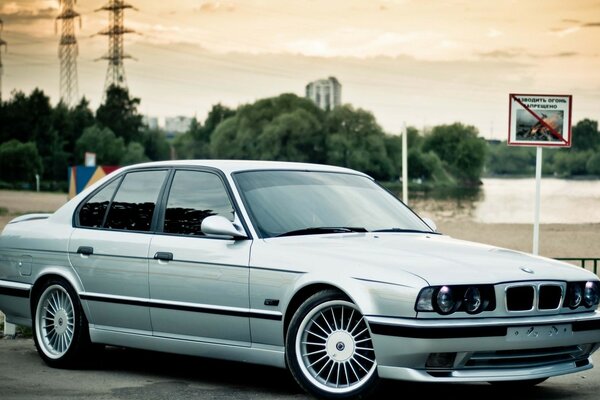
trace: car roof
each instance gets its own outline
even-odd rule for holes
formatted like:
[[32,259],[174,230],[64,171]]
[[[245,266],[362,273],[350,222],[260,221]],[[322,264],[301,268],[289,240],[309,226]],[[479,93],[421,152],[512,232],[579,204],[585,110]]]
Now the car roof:
[[166,167],[180,167],[184,166],[199,167],[206,167],[215,168],[220,170],[227,174],[244,171],[265,170],[294,170],[313,171],[336,172],[349,173],[367,176],[366,174],[347,168],[321,164],[273,161],[239,160],[176,160],[172,161],[168,161],[152,162],[128,166],[121,169],[120,171],[131,169],[145,168]]

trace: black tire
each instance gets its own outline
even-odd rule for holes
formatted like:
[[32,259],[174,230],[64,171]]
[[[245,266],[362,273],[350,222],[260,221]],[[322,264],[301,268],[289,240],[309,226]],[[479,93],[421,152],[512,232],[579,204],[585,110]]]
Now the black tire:
[[289,369],[294,378],[305,391],[319,398],[328,399],[338,399],[367,398],[373,393],[379,381],[377,373],[377,365],[369,328],[358,307],[336,290],[324,290],[313,295],[304,302],[293,315],[286,336],[286,360]]
[[40,356],[47,365],[56,368],[69,368],[78,366],[91,348],[88,323],[86,319],[77,294],[66,280],[59,278],[54,278],[47,281],[36,291],[37,295],[32,302],[32,313],[33,335],[36,348]]

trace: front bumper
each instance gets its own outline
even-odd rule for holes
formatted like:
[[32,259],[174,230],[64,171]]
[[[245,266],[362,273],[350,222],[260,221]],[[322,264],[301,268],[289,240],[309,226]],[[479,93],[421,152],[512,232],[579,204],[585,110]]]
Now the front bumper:
[[[596,313],[522,318],[501,318],[441,320],[408,319],[367,316],[377,359],[379,376],[383,378],[429,382],[468,382],[537,379],[577,372],[592,368],[591,354],[600,347],[600,313]],[[428,361],[433,354],[451,355],[448,364],[432,366]]]

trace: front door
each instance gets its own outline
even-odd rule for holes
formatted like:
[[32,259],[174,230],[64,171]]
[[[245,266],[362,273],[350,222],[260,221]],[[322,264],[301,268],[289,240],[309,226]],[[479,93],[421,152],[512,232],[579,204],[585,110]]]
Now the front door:
[[149,275],[151,318],[155,337],[159,336],[246,346],[250,345],[248,275],[248,264],[251,244],[251,240],[238,240],[210,237],[203,234],[200,229],[203,218],[212,215],[220,215],[234,221],[236,215],[222,178],[214,172],[194,170],[176,170],[166,200],[164,214],[159,219],[161,225],[152,240],[149,253],[150,260]]

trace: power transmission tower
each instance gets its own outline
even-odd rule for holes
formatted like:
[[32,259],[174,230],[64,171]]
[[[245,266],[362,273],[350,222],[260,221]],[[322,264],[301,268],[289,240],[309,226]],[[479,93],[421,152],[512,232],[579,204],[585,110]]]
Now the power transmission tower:
[[[1,55],[2,46],[4,46],[6,51],[7,47],[7,42],[5,41],[0,37],[0,103],[2,100],[2,82],[3,66],[2,62]],[[0,18],[0,36],[3,29],[3,22]]]
[[109,42],[109,49],[107,54],[99,59],[108,60],[108,67],[105,81],[104,92],[104,96],[111,85],[127,88],[126,78],[123,60],[132,57],[124,53],[123,35],[127,33],[131,33],[136,32],[124,27],[124,10],[129,8],[137,10],[136,8],[122,0],[109,0],[108,3],[96,11],[109,11],[109,27],[97,33],[108,36]]
[[79,18],[81,28],[81,21],[80,14],[74,11],[74,5],[77,0],[59,0],[60,12],[56,19],[56,23],[61,22],[61,35],[59,44],[60,74],[60,96],[63,103],[68,106],[73,106],[73,102],[78,99],[78,84],[77,65],[78,47],[75,32],[74,19]]

